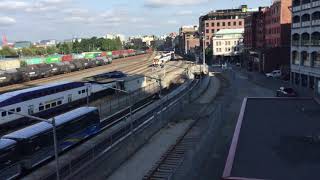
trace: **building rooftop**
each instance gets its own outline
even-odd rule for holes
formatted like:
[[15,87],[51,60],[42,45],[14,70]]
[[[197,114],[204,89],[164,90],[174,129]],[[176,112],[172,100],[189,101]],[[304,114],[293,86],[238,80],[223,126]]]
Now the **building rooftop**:
[[215,35],[219,35],[234,34],[243,34],[244,33],[244,29],[242,28],[240,29],[222,29],[215,33]]
[[309,98],[246,98],[243,103],[228,156],[223,176],[224,179],[232,180],[237,179],[273,179],[278,180],[288,179],[292,180],[305,179],[318,179],[320,170],[320,104],[313,99]]

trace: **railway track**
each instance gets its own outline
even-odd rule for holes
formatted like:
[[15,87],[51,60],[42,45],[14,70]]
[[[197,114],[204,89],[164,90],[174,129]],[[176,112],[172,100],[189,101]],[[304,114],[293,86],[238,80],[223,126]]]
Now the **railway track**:
[[176,144],[170,147],[166,153],[162,155],[160,159],[148,173],[148,174],[144,176],[143,180],[167,180],[171,179],[183,162],[184,158],[186,157],[186,153],[197,144],[201,137],[201,135],[197,129],[198,128],[196,125],[196,121],[189,126],[187,130],[183,135],[179,137]]
[[[128,67],[133,66],[136,70],[137,65],[143,65],[149,61],[149,59],[152,55],[148,54],[146,55],[142,55],[116,60],[111,64],[106,66],[101,66],[97,67],[74,72],[66,74],[63,74],[46,78],[39,79],[19,84],[17,84],[6,86],[0,88],[0,93],[2,93],[19,89],[22,89],[26,87],[35,86],[40,84],[49,83],[47,82],[61,81],[61,79],[66,79],[72,77],[82,77],[76,79],[80,79],[86,76],[83,76],[91,73],[96,74],[100,74],[95,72],[100,72],[100,73],[109,71],[114,70],[117,68],[117,70],[121,70],[126,71]],[[145,59],[141,61],[141,58],[145,58]]]

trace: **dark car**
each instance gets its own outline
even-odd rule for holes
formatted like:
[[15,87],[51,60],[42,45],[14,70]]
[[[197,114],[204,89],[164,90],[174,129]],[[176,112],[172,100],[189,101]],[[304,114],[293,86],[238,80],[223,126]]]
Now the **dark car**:
[[290,88],[280,87],[278,91],[277,89],[276,96],[279,97],[296,97],[298,96],[296,92],[295,93],[294,89]]

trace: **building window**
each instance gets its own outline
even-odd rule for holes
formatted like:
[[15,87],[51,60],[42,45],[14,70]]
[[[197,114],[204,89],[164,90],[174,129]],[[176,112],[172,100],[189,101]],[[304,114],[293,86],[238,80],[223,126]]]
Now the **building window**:
[[220,25],[220,23],[218,21],[217,24],[218,28]]
[[215,33],[215,30],[213,29],[210,31],[213,33]]
[[225,26],[225,22],[222,22],[222,26]]
[[233,25],[236,26],[236,21],[235,22],[234,20]]
[[228,22],[228,26],[231,26],[231,22]]
[[219,48],[216,48],[216,52],[219,52]]
[[242,26],[242,21],[239,21],[239,26]]
[[206,33],[209,33],[209,29],[206,29]]
[[211,25],[213,28],[215,24],[213,23],[211,23]]
[[219,30],[221,29],[217,29],[217,33]]
[[209,23],[206,23],[206,27],[209,27]]

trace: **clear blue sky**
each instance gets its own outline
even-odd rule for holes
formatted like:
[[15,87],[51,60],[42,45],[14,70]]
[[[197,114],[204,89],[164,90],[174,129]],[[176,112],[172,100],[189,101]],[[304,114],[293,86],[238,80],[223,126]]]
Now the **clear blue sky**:
[[212,10],[224,8],[235,8],[242,4],[246,4],[251,8],[270,5],[272,0],[89,0],[0,0],[0,35],[5,34],[9,41],[22,40],[30,40],[34,41],[44,39],[56,39],[60,40],[72,38],[73,36],[82,37],[99,36],[116,33],[123,34],[127,36],[149,34],[162,35],[171,32],[177,32],[180,25],[187,25],[198,24],[198,19],[200,15]]

